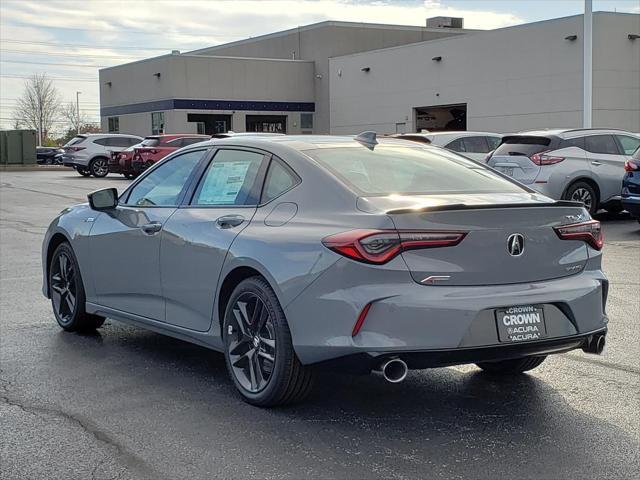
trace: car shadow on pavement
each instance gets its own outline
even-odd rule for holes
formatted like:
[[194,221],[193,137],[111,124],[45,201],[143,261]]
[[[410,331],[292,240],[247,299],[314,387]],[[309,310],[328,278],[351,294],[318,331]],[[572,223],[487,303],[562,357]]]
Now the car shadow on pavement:
[[[81,378],[97,367],[101,384],[96,387],[94,408],[126,415],[152,401],[154,415],[162,415],[162,429],[180,432],[181,442],[210,442],[219,442],[219,436],[235,432],[245,432],[238,441],[243,448],[278,455],[299,456],[302,462],[321,462],[325,477],[342,477],[364,462],[361,478],[388,477],[401,466],[404,477],[422,478],[440,475],[473,478],[527,478],[625,477],[638,468],[637,440],[620,428],[572,407],[557,388],[546,380],[543,372],[530,373],[510,379],[489,376],[478,370],[443,368],[411,372],[403,384],[389,384],[377,375],[357,376],[320,372],[313,394],[303,403],[279,409],[259,409],[241,401],[228,377],[222,355],[191,344],[108,320],[100,335],[82,336],[60,332],[55,341],[55,349],[66,364],[83,364]],[[111,426],[121,422],[135,424],[137,420],[132,417],[126,419],[105,419]],[[580,388],[579,378],[568,376],[566,380],[571,388]],[[585,385],[583,394],[586,400],[593,393]],[[75,380],[69,377],[67,388],[74,388]],[[287,467],[281,465],[279,472],[285,474]],[[322,462],[311,454],[320,454]],[[117,399],[109,392],[119,392]],[[91,395],[85,387],[83,395]],[[334,463],[325,464],[330,457]]]

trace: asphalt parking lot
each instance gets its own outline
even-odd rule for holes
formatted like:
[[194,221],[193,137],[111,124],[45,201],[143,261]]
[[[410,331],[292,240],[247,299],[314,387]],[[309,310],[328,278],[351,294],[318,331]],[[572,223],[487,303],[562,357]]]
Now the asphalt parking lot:
[[0,479],[81,479],[342,478],[347,479],[402,478],[635,478],[640,468],[640,225],[625,215],[601,214],[606,238],[604,262],[611,284],[609,300],[610,331],[604,355],[595,356],[576,351],[548,359],[540,368],[513,381],[496,380],[469,366],[411,372],[405,382],[392,386],[376,376],[358,377],[325,373],[307,403],[283,409],[262,410],[241,402],[227,376],[222,355],[197,346],[108,320],[98,334],[86,335],[64,333],[55,322],[48,300],[41,295],[41,241],[48,222],[64,207],[86,200],[86,193],[105,186],[125,187],[129,181],[113,174],[105,179],[82,178],[73,171],[46,170],[34,172],[0,172]]

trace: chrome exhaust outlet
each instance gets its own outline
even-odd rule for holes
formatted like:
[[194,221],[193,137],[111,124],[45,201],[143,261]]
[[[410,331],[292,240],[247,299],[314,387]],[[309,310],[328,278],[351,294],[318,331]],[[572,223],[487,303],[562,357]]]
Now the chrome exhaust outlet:
[[393,358],[388,360],[387,360],[381,364],[380,369],[385,380],[391,383],[399,383],[403,381],[406,377],[408,372],[408,368],[405,362],[398,358]]
[[605,335],[600,334],[593,336],[584,344],[582,348],[584,352],[589,353],[600,355],[603,351],[605,347],[606,342]]

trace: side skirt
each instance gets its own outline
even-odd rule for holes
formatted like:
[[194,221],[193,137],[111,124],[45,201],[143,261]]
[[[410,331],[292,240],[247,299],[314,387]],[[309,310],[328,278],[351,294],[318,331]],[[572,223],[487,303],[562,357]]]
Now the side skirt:
[[213,350],[220,352],[224,350],[221,338],[212,336],[206,332],[196,332],[180,327],[161,322],[145,317],[124,312],[97,304],[86,301],[86,312],[103,316],[111,319],[175,338]]

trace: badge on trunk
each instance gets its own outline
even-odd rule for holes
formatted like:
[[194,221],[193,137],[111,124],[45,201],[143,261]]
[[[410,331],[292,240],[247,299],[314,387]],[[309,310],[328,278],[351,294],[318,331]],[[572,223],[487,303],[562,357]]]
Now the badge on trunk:
[[516,233],[509,236],[507,241],[507,245],[508,251],[512,256],[518,256],[522,255],[524,248],[524,235]]

